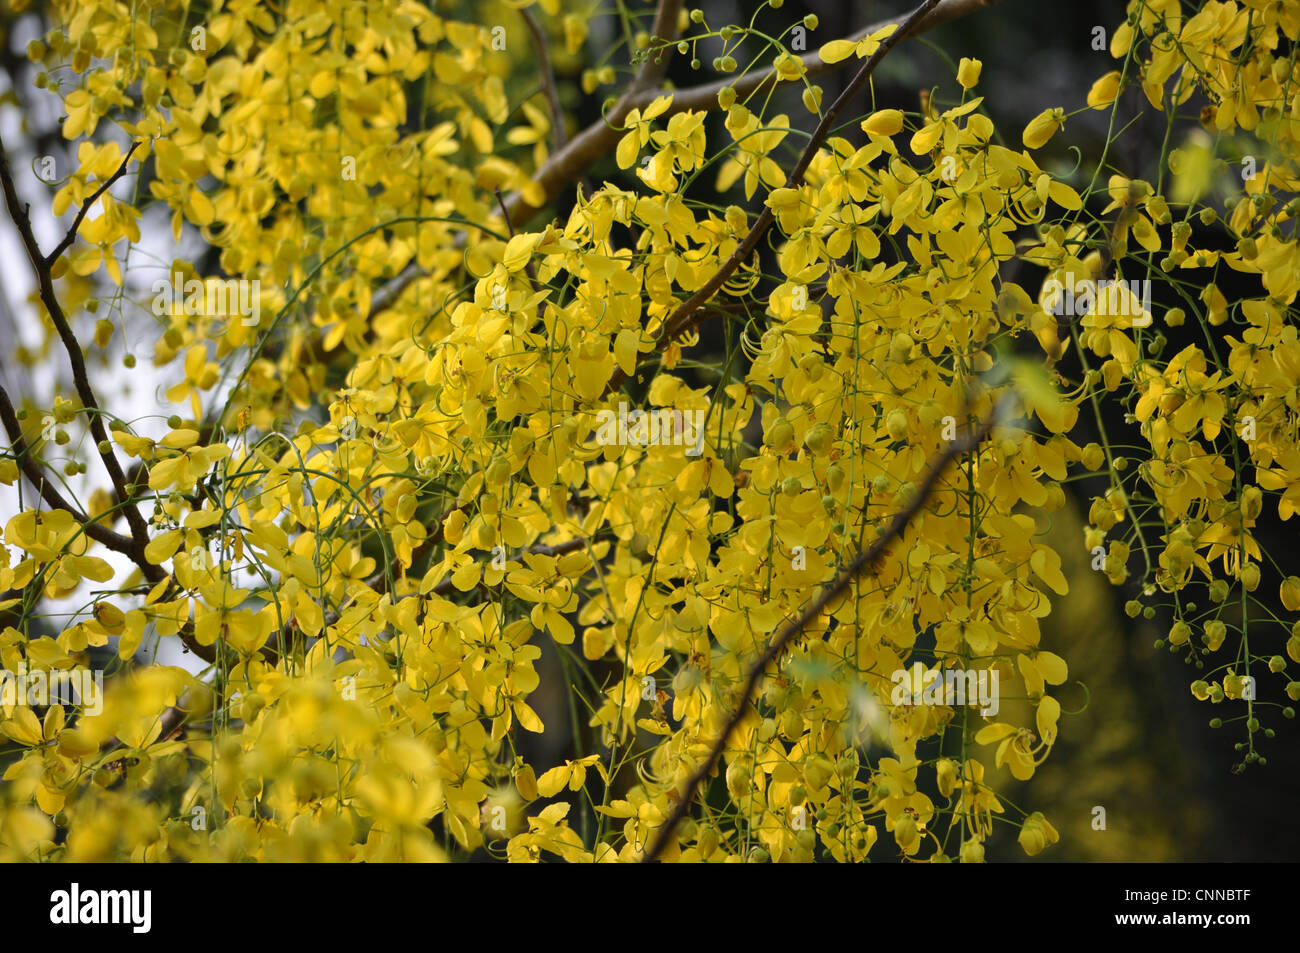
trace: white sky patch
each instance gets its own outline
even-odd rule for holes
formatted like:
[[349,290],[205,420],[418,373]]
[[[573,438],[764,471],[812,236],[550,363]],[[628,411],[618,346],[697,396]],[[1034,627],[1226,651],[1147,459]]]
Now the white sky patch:
[[[163,328],[149,310],[152,282],[170,274],[173,258],[193,258],[204,246],[192,233],[183,234],[180,248],[172,241],[168,208],[161,206],[147,210],[140,220],[141,241],[131,247],[123,271],[126,288],[119,308],[112,307],[114,289],[101,271],[106,293],[96,314],[79,311],[68,315],[74,333],[80,341],[92,341],[96,319],[109,318],[116,326],[107,354],[93,345],[86,356],[88,376],[101,406],[125,419],[135,433],[160,440],[168,431],[165,418],[174,412],[188,418],[188,403],[169,405],[162,394],[184,374],[178,361],[160,369],[152,364],[153,345]],[[35,293],[35,275],[8,211],[0,212],[0,379],[18,408],[26,401],[48,409],[56,396],[75,397],[70,367],[57,336],[42,327],[35,304],[28,299]],[[58,222],[49,211],[59,184],[44,184],[36,175],[36,159],[19,110],[1,108],[0,125],[21,202],[29,203],[33,230],[40,248],[47,252],[61,240],[76,212],[72,209]],[[96,488],[111,489],[111,483],[81,416],[68,430],[73,442],[46,452],[52,463],[47,469],[64,497],[85,503]],[[94,594],[113,584],[88,583],[63,599],[43,599],[39,612],[57,632],[86,616]],[[0,527],[36,500],[34,491],[24,480],[21,487],[0,485]],[[31,98],[36,106],[26,120],[32,128],[52,128],[58,117],[58,99],[37,91]],[[198,672],[206,663],[183,651],[178,638],[163,639],[157,660]],[[110,564],[121,582],[135,566],[128,558],[96,544],[91,550]],[[136,162],[111,191],[116,198],[129,202],[136,191]],[[10,40],[20,49],[37,36],[31,18],[21,21]],[[20,366],[14,356],[20,346],[38,354],[50,335],[48,353],[31,367]],[[54,156],[58,183],[73,171],[68,157]],[[87,473],[67,477],[61,468],[70,459],[86,463]],[[226,397],[215,389],[203,394],[205,411]],[[123,367],[124,340],[138,360],[133,369]],[[142,598],[112,600],[125,610],[140,605]],[[126,471],[136,462],[117,448],[118,460]],[[140,651],[152,655],[155,641],[147,637]],[[128,245],[120,241],[113,251],[125,257]],[[108,124],[101,124],[100,133],[117,132]],[[101,214],[98,206],[87,215],[89,221]],[[140,508],[147,519],[152,511],[147,505]]]

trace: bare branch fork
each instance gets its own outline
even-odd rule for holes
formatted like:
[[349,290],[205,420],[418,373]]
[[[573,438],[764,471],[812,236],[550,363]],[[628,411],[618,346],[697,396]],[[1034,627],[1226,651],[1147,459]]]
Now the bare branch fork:
[[25,439],[13,405],[4,387],[0,384],[0,420],[9,436],[13,453],[23,473],[49,507],[69,512],[90,538],[115,551],[130,556],[134,550],[133,540],[115,532],[82,513],[65,499],[47,478],[40,464]]
[[[52,265],[59,255],[75,241],[76,231],[87,212],[112,183],[123,175],[135,149],[134,143],[116,172],[90,197],[82,205],[71,228],[49,257],[42,254],[32,229],[27,207],[20,204],[4,144],[0,139],[0,181],[9,213],[17,229],[36,276],[39,296],[51,318],[67,353],[73,374],[74,386],[87,414],[90,431],[100,448],[99,453],[119,499],[125,501],[129,500],[126,477],[109,443],[98,401],[90,383],[81,347],[57,298],[51,272]],[[143,548],[148,539],[147,525],[137,509],[128,503],[124,509],[133,540],[137,543],[142,562]]]
[[[58,258],[75,240],[78,228],[91,207],[125,171],[138,143],[133,143],[118,169],[83,202],[70,229],[49,256],[42,254],[32,228],[28,207],[20,202],[4,145],[0,139],[0,184],[9,214],[15,225],[36,277],[39,297],[48,312],[68,356],[75,387],[88,419],[88,425],[130,530],[129,537],[120,535],[81,514],[62,498],[49,482],[27,446],[7,394],[3,398],[0,414],[25,474],[48,504],[72,512],[91,538],[130,558],[149,582],[156,583],[169,577],[162,567],[150,563],[144,553],[149,541],[148,525],[132,501],[128,486],[135,483],[126,477],[108,439],[99,402],[90,383],[81,347],[58,300],[51,270]],[[215,647],[199,645],[188,622],[178,633],[187,648],[209,664],[216,658]]]
[[536,19],[528,8],[523,8],[518,10],[528,29],[537,58],[541,86],[547,100],[552,122],[555,146],[556,150],[563,149],[567,142],[563,111],[559,98],[556,80],[550,61],[545,37]]
[[66,234],[60,242],[43,260],[45,267],[51,267],[60,256],[74,241],[81,223],[90,209],[107,190],[125,173],[128,164],[139,143],[133,141],[118,169],[107,179],[103,181],[95,192],[83,202]]
[[697,793],[723,754],[730,738],[745,716],[767,667],[778,659],[792,640],[810,624],[866,570],[870,568],[904,532],[909,524],[926,505],[948,465],[958,456],[978,447],[987,436],[1000,416],[1000,408],[996,407],[979,426],[953,442],[936,458],[908,505],[894,516],[882,535],[869,547],[860,553],[820,595],[806,607],[802,614],[777,635],[750,669],[735,710],[718,736],[705,760],[687,782],[671,814],[658,829],[652,845],[643,856],[642,863],[650,863],[659,858],[670,842],[678,825],[688,812]]

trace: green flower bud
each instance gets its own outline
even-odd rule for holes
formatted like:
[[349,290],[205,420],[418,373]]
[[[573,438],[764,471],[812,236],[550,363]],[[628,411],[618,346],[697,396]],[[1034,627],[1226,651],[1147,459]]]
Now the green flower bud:
[[779,451],[788,450],[794,438],[793,425],[784,417],[777,417],[764,435],[764,442],[773,449]]
[[815,454],[824,453],[830,449],[834,441],[834,434],[830,426],[823,422],[819,422],[809,429],[804,439],[805,446]]
[[241,707],[241,717],[246,722],[250,722],[256,719],[258,715],[266,706],[266,700],[264,696],[257,692],[251,692],[243,696]]

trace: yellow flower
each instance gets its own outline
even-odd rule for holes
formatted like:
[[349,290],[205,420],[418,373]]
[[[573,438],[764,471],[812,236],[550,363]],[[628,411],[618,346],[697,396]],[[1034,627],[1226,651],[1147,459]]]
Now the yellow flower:
[[634,108],[629,111],[624,121],[624,127],[627,131],[620,140],[616,149],[616,160],[620,168],[628,168],[635,164],[640,150],[650,141],[651,131],[650,125],[653,120],[668,110],[673,98],[670,93],[655,98],[644,110]]
[[902,111],[897,109],[887,109],[875,112],[867,119],[862,121],[860,125],[864,132],[874,135],[891,136],[902,130],[904,117]]
[[823,62],[830,64],[838,63],[852,55],[862,58],[870,57],[879,46],[881,41],[888,37],[898,29],[898,24],[889,24],[858,41],[840,39],[828,42],[819,50],[819,55]]
[[957,74],[958,81],[963,88],[968,90],[973,88],[978,84],[982,69],[982,60],[963,57],[960,61]]
[[1121,78],[1120,72],[1116,70],[1104,75],[1094,82],[1087,95],[1087,105],[1094,109],[1104,109],[1113,104],[1117,95]]
[[1065,120],[1065,115],[1063,110],[1059,108],[1045,110],[1033,119],[1026,127],[1022,135],[1022,140],[1025,147],[1031,149],[1038,149],[1045,145],[1063,125]]
[[1034,812],[1025,819],[1018,838],[1021,846],[1029,856],[1035,856],[1048,846],[1055,843],[1059,840],[1059,834],[1041,812]]

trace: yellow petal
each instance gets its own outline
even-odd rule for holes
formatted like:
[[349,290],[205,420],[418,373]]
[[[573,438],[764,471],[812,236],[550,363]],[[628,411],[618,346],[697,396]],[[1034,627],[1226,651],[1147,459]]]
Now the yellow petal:
[[565,787],[568,783],[572,767],[567,763],[545,772],[536,782],[536,793],[543,797],[552,797]]
[[1049,684],[1058,685],[1063,684],[1068,676],[1068,665],[1060,656],[1050,652],[1043,651],[1036,654],[1034,661],[1039,671]]
[[932,122],[916,132],[910,142],[910,148],[914,154],[921,155],[931,151],[943,132],[943,124],[939,122]]
[[895,109],[879,110],[862,122],[860,127],[867,133],[887,136],[891,136],[898,133],[903,127],[904,116],[901,110]]
[[957,76],[959,83],[966,89],[971,89],[978,83],[982,70],[982,60],[963,57],[960,61]]
[[544,724],[540,717],[523,701],[516,700],[513,706],[515,714],[521,727],[528,731],[539,734],[544,731]]
[[636,132],[634,131],[626,134],[620,141],[616,150],[616,160],[619,168],[624,169],[631,167],[636,161],[639,150],[639,144]]
[[615,357],[621,369],[626,375],[631,376],[635,371],[637,360],[638,347],[640,336],[638,332],[630,328],[624,328],[617,334],[613,348]]
[[1061,710],[1059,702],[1050,696],[1044,696],[1039,704],[1036,715],[1036,724],[1041,738],[1049,744],[1055,740],[1057,723]]
[[201,226],[211,225],[215,218],[215,209],[210,199],[201,190],[195,189],[191,193],[189,199],[191,214],[191,221],[195,224]]
[[982,745],[990,744],[996,741],[1007,738],[1015,734],[1016,730],[1014,726],[1006,723],[997,723],[983,727],[975,736],[976,743]]
[[858,44],[852,40],[838,39],[825,44],[819,51],[819,55],[823,62],[830,64],[841,62],[854,54]]
[[1068,593],[1068,584],[1061,570],[1061,563],[1059,555],[1048,547],[1040,547],[1032,553],[1030,563],[1031,569],[1055,592],[1059,595],[1064,595]]
[[503,263],[508,272],[515,272],[525,268],[541,236],[537,234],[520,234],[511,238],[507,244],[503,258]]
[[145,547],[145,556],[147,561],[152,564],[157,565],[169,558],[176,552],[182,542],[182,532],[178,529],[173,529],[165,532],[154,539]]
[[0,731],[21,744],[28,745],[39,745],[43,740],[41,725],[32,710],[24,705],[14,708],[13,718],[0,726]]
[[1087,96],[1087,104],[1094,109],[1104,109],[1113,104],[1116,98],[1121,78],[1120,72],[1116,70],[1108,73],[1098,79],[1092,86]]
[[1038,149],[1047,143],[1055,134],[1064,122],[1064,112],[1058,108],[1045,110],[1033,119],[1026,127],[1022,135],[1022,140],[1025,147],[1031,149]]
[[641,114],[641,121],[647,121],[651,120],[662,114],[670,107],[673,97],[671,93],[659,96],[650,103]]
[[1071,211],[1081,209],[1083,204],[1076,191],[1064,183],[1054,181],[1049,185],[1048,194],[1052,200],[1064,208]]

